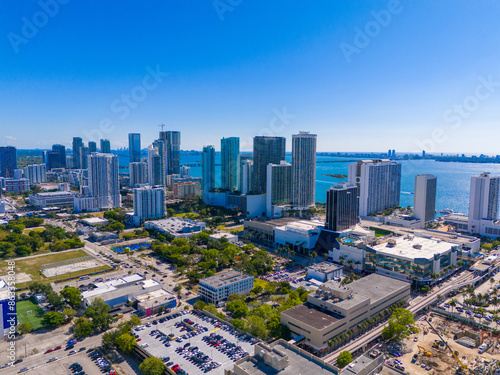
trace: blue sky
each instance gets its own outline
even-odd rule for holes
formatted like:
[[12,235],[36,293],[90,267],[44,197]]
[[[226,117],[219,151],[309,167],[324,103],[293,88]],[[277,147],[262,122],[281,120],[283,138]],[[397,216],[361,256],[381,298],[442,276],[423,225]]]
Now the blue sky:
[[251,150],[251,139],[256,135],[286,136],[289,150],[291,134],[304,130],[318,134],[318,151],[384,151],[388,149],[411,152],[480,153],[500,154],[498,146],[500,114],[500,3],[492,0],[313,1],[201,0],[124,1],[116,2],[62,0],[22,1],[7,0],[0,3],[0,145],[14,145],[20,148],[48,148],[54,143],[70,144],[73,136],[110,138],[113,148],[127,146],[128,132],[141,132],[143,148],[157,137],[158,124],[165,123],[165,130],[181,130],[183,149],[198,149],[207,144],[215,144],[218,150],[222,136],[240,136],[243,150]]

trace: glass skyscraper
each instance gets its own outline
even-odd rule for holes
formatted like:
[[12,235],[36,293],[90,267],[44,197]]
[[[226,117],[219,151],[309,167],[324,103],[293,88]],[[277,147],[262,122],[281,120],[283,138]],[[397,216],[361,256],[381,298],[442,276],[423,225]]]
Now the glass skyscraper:
[[238,190],[239,186],[239,137],[231,137],[229,138],[223,138],[221,141],[221,189],[233,191]]
[[107,139],[101,139],[100,142],[100,152],[103,153],[111,153],[110,141]]
[[75,169],[82,169],[81,162],[81,149],[84,145],[81,137],[74,137],[73,140],[72,144],[73,158],[73,166],[71,166]]
[[286,139],[283,137],[257,136],[254,137],[253,152],[253,171],[252,192],[256,194],[263,194],[266,192],[267,170],[267,164],[280,164],[281,161],[285,160],[285,149]]
[[0,177],[9,177],[14,178],[14,170],[17,169],[17,161],[16,148],[12,146],[8,146],[6,147],[0,147]]
[[205,203],[208,202],[208,194],[211,190],[215,189],[215,151],[214,146],[210,145],[203,147],[202,160],[202,188],[203,200]]
[[141,145],[140,134],[138,133],[131,133],[128,135],[129,139],[129,163],[140,162],[141,156]]
[[160,131],[160,138],[164,141],[166,164],[166,171],[167,175],[180,174],[180,153],[181,135],[180,131]]

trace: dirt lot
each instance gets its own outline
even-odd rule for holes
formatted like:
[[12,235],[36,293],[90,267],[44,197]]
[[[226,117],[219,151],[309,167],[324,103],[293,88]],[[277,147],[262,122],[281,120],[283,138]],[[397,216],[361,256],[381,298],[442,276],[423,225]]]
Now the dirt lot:
[[[406,370],[413,375],[424,374],[454,374],[457,366],[457,362],[448,349],[438,349],[431,346],[436,340],[440,341],[439,337],[421,317],[416,324],[420,331],[417,335],[412,335],[410,339],[406,340],[403,345],[403,355],[399,358]],[[438,330],[443,338],[453,350],[458,352],[458,356],[463,363],[472,369],[484,364],[484,360],[490,361],[500,358],[500,350],[496,349],[499,337],[491,337],[493,344],[484,354],[479,354],[477,348],[469,348],[461,345],[453,340],[453,333],[464,330],[464,329],[479,335],[486,333],[480,332],[468,326],[458,322],[453,322],[434,314],[431,324]],[[432,354],[431,356],[424,356],[418,346],[422,347]],[[410,363],[415,352],[420,354],[415,364]],[[421,367],[422,362],[432,369],[428,371]],[[489,340],[489,335],[485,334],[482,340]],[[418,341],[413,341],[416,336]]]

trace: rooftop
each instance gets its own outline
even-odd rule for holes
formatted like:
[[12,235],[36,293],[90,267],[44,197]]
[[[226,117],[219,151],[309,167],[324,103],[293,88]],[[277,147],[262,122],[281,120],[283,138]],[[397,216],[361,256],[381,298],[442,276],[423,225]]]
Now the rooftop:
[[[41,192],[34,194],[34,196],[41,197],[61,196],[69,196],[74,195],[70,192],[64,191],[57,191],[53,192]],[[57,184],[56,187],[57,189]]]
[[195,221],[187,219],[183,219],[179,217],[172,217],[172,218],[150,221],[146,221],[145,225],[147,224],[156,228],[172,233],[188,232],[190,229],[194,229],[201,226],[204,227],[205,223],[203,222]]
[[314,264],[308,267],[308,270],[313,270],[317,272],[328,273],[333,272],[343,268],[340,266],[332,263],[326,262],[322,262],[320,263]]
[[348,284],[355,294],[357,293],[370,298],[371,300],[371,304],[377,303],[377,301],[398,290],[405,288],[409,288],[410,283],[398,280],[378,274],[371,274],[367,276]]
[[435,238],[427,238],[410,235],[396,237],[392,237],[387,241],[373,246],[371,247],[379,253],[388,255],[392,255],[409,260],[413,260],[419,258],[432,259],[436,254],[440,255],[450,251],[452,247],[458,247],[460,243],[445,241]]
[[[326,375],[338,373],[331,365],[325,363],[320,359],[289,344],[285,343],[281,340],[276,343],[270,344],[271,354],[282,358],[286,356],[288,360],[288,366],[279,371],[279,375],[310,375],[321,374]],[[254,355],[245,358],[234,364],[249,375],[264,375],[277,374],[278,372],[264,362],[259,356]]]
[[250,278],[254,278],[252,276],[236,271],[232,270],[223,273],[205,278],[200,280],[200,284],[213,287],[214,288],[218,288],[243,280]]
[[339,319],[325,312],[323,312],[316,308],[312,305],[308,303],[300,304],[281,313],[293,319],[298,320],[304,324],[306,324],[313,328],[318,330],[322,330],[327,327],[339,320]]
[[163,289],[159,289],[154,291],[134,297],[135,300],[146,308],[150,306],[160,305],[169,300],[176,297],[173,294]]

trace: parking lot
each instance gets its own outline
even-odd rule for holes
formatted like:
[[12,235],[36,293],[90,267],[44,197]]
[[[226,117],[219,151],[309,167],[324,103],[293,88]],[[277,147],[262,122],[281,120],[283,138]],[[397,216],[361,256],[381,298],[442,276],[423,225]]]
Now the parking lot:
[[[231,367],[232,363],[247,354],[253,354],[253,345],[257,340],[247,335],[241,335],[234,331],[228,326],[214,319],[209,318],[203,315],[198,316],[190,312],[184,311],[184,313],[158,324],[149,324],[141,330],[134,331],[138,337],[138,344],[144,347],[153,356],[166,359],[163,361],[170,367],[177,365],[189,375],[205,373],[212,375],[224,375],[224,369]],[[185,324],[183,320],[191,320],[193,324]],[[194,332],[186,327],[195,327]],[[206,339],[213,333],[211,341]],[[166,340],[161,337],[171,336]],[[194,357],[190,361],[188,357]],[[239,345],[241,350],[236,349]],[[189,333],[193,337],[188,337]],[[207,370],[205,372],[203,365]],[[181,353],[180,349],[184,349]]]
[[[70,369],[70,365],[77,362],[82,366],[82,370],[88,375],[101,375],[103,374],[96,364],[85,351],[72,355],[68,355],[64,352],[54,354],[54,356],[59,355],[57,360],[50,362],[49,361],[51,357],[44,358],[44,362],[42,364],[38,364],[34,367],[30,367],[30,369],[23,374],[35,374],[66,375],[74,373]],[[24,367],[23,364],[19,364],[14,367],[7,368],[2,370],[2,373],[9,374],[17,374],[20,369]]]

